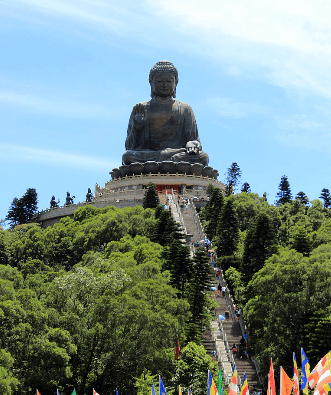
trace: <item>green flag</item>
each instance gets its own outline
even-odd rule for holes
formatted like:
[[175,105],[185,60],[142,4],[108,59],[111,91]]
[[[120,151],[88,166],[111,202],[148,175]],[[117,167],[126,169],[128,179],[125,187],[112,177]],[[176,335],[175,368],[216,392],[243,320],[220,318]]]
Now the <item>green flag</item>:
[[222,393],[222,384],[221,386],[222,382],[222,372],[220,368],[219,371],[219,379],[218,390],[218,394],[221,395]]
[[77,395],[76,392],[76,390],[74,389],[71,395]]

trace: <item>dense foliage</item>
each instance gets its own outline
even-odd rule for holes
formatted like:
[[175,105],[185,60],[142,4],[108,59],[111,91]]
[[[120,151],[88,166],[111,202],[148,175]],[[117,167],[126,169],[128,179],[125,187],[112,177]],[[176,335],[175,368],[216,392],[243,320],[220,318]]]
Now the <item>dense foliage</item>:
[[[75,386],[78,395],[92,393],[93,387],[103,394],[115,393],[115,388],[122,389],[122,393],[136,392],[142,382],[142,376],[148,372],[151,376],[160,374],[170,389],[177,368],[174,356],[177,334],[183,348],[191,340],[201,342],[202,326],[208,326],[213,301],[203,292],[210,288],[208,281],[210,268],[199,251],[195,260],[190,259],[188,249],[181,244],[181,236],[177,226],[168,213],[160,208],[154,209],[133,208],[117,209],[113,207],[98,209],[91,205],[75,210],[74,219],[65,218],[59,223],[44,230],[37,225],[29,224],[7,230],[0,230],[0,392],[8,394],[26,394],[34,392],[37,387],[41,393],[54,393],[57,387],[61,393],[71,393]],[[200,296],[196,294],[197,282],[200,287]]]
[[[218,201],[213,198],[216,188],[209,188],[210,199],[201,212],[207,235],[213,242],[218,254],[218,263],[225,272],[233,296],[237,304],[243,306],[243,314],[249,329],[249,337],[250,353],[259,360],[262,376],[267,377],[271,357],[274,363],[276,373],[281,365],[289,372],[292,368],[292,353],[300,354],[300,347],[304,348],[312,366],[329,350],[331,321],[331,212],[328,208],[327,190],[323,190],[324,207],[320,200],[309,201],[304,192],[299,192],[295,200],[291,200],[290,188],[285,175],[281,182],[277,205],[270,205],[267,201],[256,194],[247,192],[220,198],[217,190]],[[214,226],[215,220],[214,216],[218,216],[216,231]]]

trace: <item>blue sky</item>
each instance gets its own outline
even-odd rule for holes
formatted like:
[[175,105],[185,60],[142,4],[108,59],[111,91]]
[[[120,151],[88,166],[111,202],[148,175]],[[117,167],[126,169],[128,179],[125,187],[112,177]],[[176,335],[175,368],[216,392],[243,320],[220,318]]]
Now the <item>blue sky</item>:
[[149,69],[159,60],[170,60],[179,70],[177,99],[190,104],[195,113],[203,149],[209,154],[211,166],[219,170],[219,180],[223,181],[225,172],[232,162],[237,162],[242,171],[242,181],[250,184],[252,191],[261,195],[267,191],[269,203],[274,203],[281,177],[287,174],[294,197],[301,190],[312,200],[318,198],[323,187],[331,189],[331,111],[331,2],[319,0],[204,0],[145,0],[137,1],[71,0],[2,0],[0,18],[1,33],[0,38],[1,63],[0,74],[0,149],[1,181],[0,218],[4,219],[14,197],[20,198],[28,188],[37,188],[40,210],[48,208],[52,194],[64,204],[67,190],[76,197],[75,203],[84,200],[88,188],[94,189],[96,183],[102,186],[110,179],[109,171],[121,164],[129,116],[134,105],[151,97],[148,79]]

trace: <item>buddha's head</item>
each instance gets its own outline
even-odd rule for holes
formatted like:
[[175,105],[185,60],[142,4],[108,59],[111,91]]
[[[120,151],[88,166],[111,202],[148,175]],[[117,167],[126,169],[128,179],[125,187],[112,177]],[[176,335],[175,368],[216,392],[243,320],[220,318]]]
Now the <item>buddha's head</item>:
[[150,71],[149,76],[149,80],[151,87],[151,97],[159,96],[164,97],[176,97],[176,88],[178,81],[178,71],[172,63],[168,61],[158,61]]

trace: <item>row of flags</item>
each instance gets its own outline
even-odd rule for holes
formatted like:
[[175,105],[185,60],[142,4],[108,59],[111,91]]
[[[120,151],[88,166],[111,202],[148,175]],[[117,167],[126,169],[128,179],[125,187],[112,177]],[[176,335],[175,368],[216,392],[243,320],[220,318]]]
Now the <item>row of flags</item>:
[[[300,395],[300,388],[305,395],[308,395],[308,385],[313,391],[314,389],[313,395],[327,395],[330,390],[331,392],[331,352],[328,352],[319,362],[314,369],[310,373],[310,367],[308,359],[303,349],[301,347],[301,360],[302,364],[301,377],[301,387],[299,384],[299,380],[298,369],[295,354],[293,352],[293,378],[291,379],[286,373],[282,366],[280,369],[280,395],[290,395],[293,389],[294,395]],[[271,360],[270,369],[268,377],[268,382],[267,395],[276,395],[276,387],[274,375],[274,371],[272,359]],[[230,383],[228,395],[237,395],[239,394],[236,365],[234,364],[232,377]],[[208,383],[207,395],[221,395],[220,391],[215,391],[216,387],[212,380],[209,376]],[[247,381],[246,372],[245,372],[240,391],[240,395],[249,395],[248,383]]]
[[[301,387],[300,385],[297,365],[295,353],[293,353],[293,378],[291,379],[286,373],[282,366],[280,369],[280,395],[290,395],[293,389],[294,395],[300,395],[300,388],[305,395],[308,395],[308,386],[314,391],[313,395],[327,395],[331,388],[331,352],[329,352],[322,358],[311,372],[308,359],[303,349],[301,347],[301,361],[302,365],[301,376]],[[237,372],[236,365],[234,364],[232,377],[230,383],[228,395],[249,395],[249,391],[247,379],[245,372],[239,394],[238,387]],[[223,395],[222,382],[222,373],[220,369],[219,374],[219,384],[217,388],[210,371],[208,371],[207,388],[207,395]],[[271,359],[268,381],[267,395],[276,395],[276,388],[273,363]],[[159,376],[159,395],[167,395],[161,376]],[[156,395],[153,381],[150,395]],[[100,395],[94,389],[93,390],[93,395]],[[179,388],[179,395],[183,395],[180,386]],[[71,395],[76,395],[76,390],[74,389]],[[41,395],[37,389],[35,395]],[[192,395],[189,389],[187,395]],[[57,395],[60,395],[59,390],[57,390]],[[116,395],[119,393],[116,388]]]
[[[327,395],[328,391],[331,391],[331,353],[329,352],[323,357],[310,373],[310,367],[308,359],[303,349],[301,347],[301,360],[302,364],[301,379],[301,387],[299,384],[299,380],[298,371],[295,353],[293,353],[293,379],[290,378],[282,367],[280,369],[280,395],[290,395],[293,389],[294,395],[300,395],[299,387],[305,395],[308,395],[308,385],[313,391],[314,389],[313,395]],[[267,395],[276,395],[276,390],[273,364],[271,359],[270,369],[268,379],[268,386]]]

